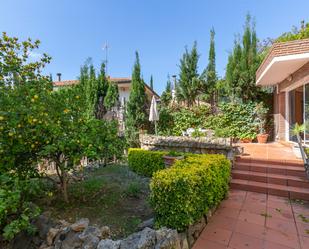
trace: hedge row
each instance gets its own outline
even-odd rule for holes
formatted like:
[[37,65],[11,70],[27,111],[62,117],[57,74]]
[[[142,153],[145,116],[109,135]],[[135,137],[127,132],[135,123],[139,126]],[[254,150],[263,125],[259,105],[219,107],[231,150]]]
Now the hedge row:
[[226,196],[228,189],[228,184],[230,176],[230,162],[222,155],[189,155],[183,160],[179,160],[170,168],[156,172],[153,176],[150,185],[151,191],[150,200],[156,216],[156,225],[160,227],[164,226],[176,229],[181,231],[191,224],[197,221],[212,208],[219,204],[222,199]]
[[159,151],[151,151],[140,149],[135,148],[131,148],[129,149],[128,158],[128,164],[130,169],[138,174],[145,176],[151,177],[156,171],[160,170],[165,169],[165,163],[164,165],[163,155],[167,154],[167,152]]

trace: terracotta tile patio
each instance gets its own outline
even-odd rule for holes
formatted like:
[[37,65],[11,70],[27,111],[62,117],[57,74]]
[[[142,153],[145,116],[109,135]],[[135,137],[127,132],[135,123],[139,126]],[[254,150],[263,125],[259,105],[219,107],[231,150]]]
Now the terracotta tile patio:
[[309,202],[304,201],[292,202],[287,198],[264,194],[231,189],[230,191],[229,198],[223,201],[217,211],[201,234],[194,246],[193,249],[265,249],[309,249]]
[[247,158],[262,159],[269,160],[279,160],[296,161],[300,163],[301,159],[296,158],[290,146],[285,145],[278,143],[274,142],[272,143],[263,144],[253,143],[242,143],[237,145],[240,146],[244,148],[244,155],[242,155],[242,157]]

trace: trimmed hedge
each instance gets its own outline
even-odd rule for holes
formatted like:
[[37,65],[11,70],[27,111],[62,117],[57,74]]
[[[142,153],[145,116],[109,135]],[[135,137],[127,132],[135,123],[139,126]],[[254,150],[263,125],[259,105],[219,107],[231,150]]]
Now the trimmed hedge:
[[224,155],[189,155],[183,160],[177,161],[172,167],[155,173],[150,184],[151,191],[150,200],[156,216],[156,225],[159,227],[164,226],[176,229],[180,231],[185,229],[189,225],[197,221],[212,208],[217,206],[227,193],[231,166],[229,161]]
[[164,165],[163,155],[167,155],[167,152],[159,151],[150,151],[142,149],[132,148],[129,149],[128,158],[128,164],[130,169],[138,174],[145,176],[151,177],[156,171],[160,170],[165,169],[165,163]]

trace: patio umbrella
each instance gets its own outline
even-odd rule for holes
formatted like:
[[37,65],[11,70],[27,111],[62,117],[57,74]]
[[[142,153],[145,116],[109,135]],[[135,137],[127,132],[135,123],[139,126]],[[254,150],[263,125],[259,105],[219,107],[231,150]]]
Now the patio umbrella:
[[149,117],[149,121],[154,122],[155,126],[155,133],[157,136],[157,125],[156,121],[160,120],[159,119],[159,117],[157,109],[156,100],[154,96],[152,98],[150,110]]

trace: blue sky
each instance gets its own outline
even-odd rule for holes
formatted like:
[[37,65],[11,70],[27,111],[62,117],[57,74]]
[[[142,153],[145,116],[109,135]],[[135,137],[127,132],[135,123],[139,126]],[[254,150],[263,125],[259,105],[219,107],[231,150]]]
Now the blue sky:
[[114,77],[124,77],[131,76],[135,50],[139,50],[144,80],[148,82],[152,73],[154,80],[155,89],[160,93],[165,87],[167,75],[177,74],[179,61],[186,45],[191,46],[196,39],[201,56],[199,66],[200,72],[206,67],[207,63],[209,44],[209,31],[213,25],[216,32],[216,44],[217,70],[220,77],[224,75],[228,54],[233,46],[233,41],[236,34],[242,32],[246,14],[249,12],[255,17],[257,33],[259,38],[276,37],[282,33],[290,30],[293,25],[298,25],[302,19],[308,21],[309,0],[218,0],[214,1],[200,0],[76,0],[0,0],[0,31],[6,31],[9,35],[19,37],[23,39],[29,37],[41,40],[42,44],[39,52],[46,52],[52,56],[52,62],[46,69],[46,73],[52,73],[56,80],[56,72],[61,72],[64,79],[75,79],[79,74],[79,69],[87,57],[92,57],[95,65],[99,66],[100,62],[105,59],[105,53],[102,49],[103,45],[107,40],[109,47],[109,55],[108,74]]

